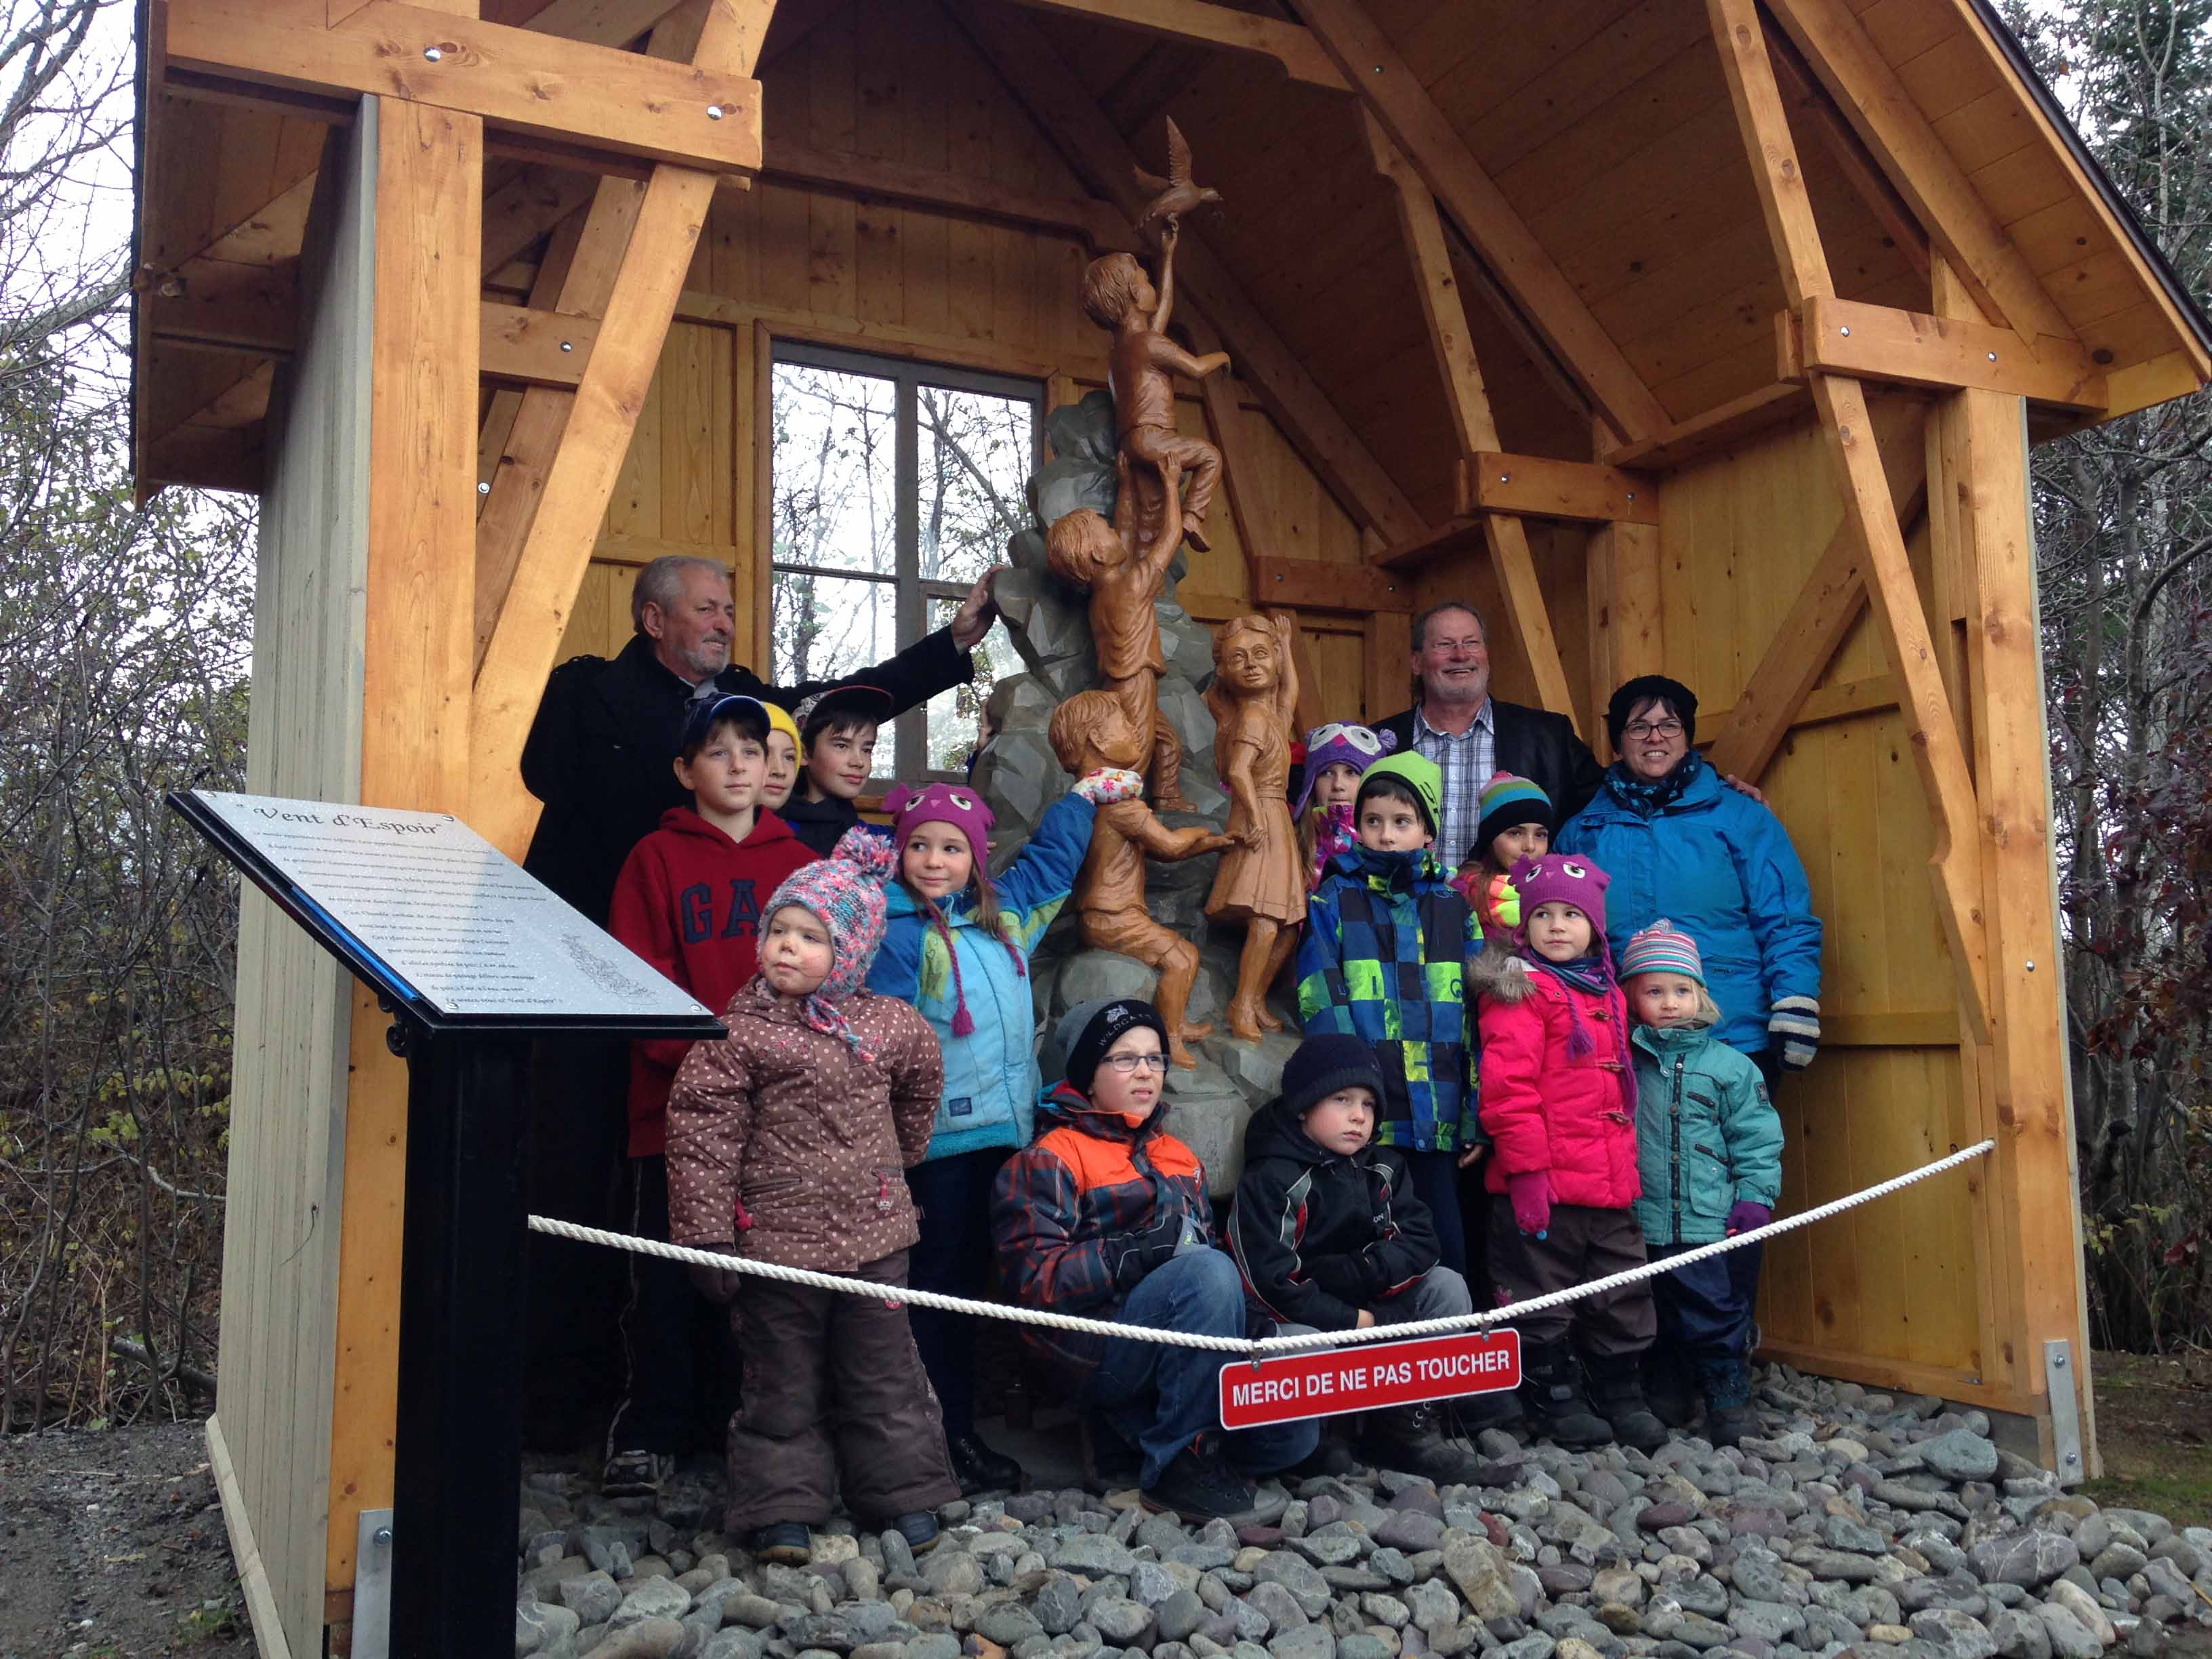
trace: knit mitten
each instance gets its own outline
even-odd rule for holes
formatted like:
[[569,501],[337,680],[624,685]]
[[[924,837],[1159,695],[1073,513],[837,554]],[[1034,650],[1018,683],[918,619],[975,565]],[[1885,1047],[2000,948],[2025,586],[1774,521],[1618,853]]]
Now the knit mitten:
[[1556,1196],[1547,1170],[1541,1170],[1510,1174],[1506,1178],[1509,1194],[1516,1225],[1522,1234],[1542,1239],[1547,1237],[1549,1219]]
[[1772,1218],[1772,1212],[1770,1206],[1748,1200],[1737,1201],[1730,1207],[1726,1222],[1726,1231],[1729,1236],[1756,1230],[1770,1224]]
[[1802,1071],[1812,1063],[1820,1036],[1819,1000],[1811,997],[1793,996],[1778,999],[1771,1007],[1768,1029],[1770,1035],[1780,1047],[1784,1066],[1793,1071]]
[[1086,775],[1073,786],[1073,792],[1099,806],[1139,797],[1143,793],[1144,781],[1142,775],[1135,771],[1110,768],[1096,770]]

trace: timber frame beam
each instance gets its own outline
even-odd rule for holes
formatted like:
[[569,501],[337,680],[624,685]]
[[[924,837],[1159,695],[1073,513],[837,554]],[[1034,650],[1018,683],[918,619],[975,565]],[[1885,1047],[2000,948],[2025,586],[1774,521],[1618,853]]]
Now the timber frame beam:
[[1019,0],[1024,5],[1118,26],[1169,40],[1202,45],[1267,58],[1279,64],[1291,81],[1334,92],[1350,91],[1345,77],[1307,28],[1204,0]]
[[1947,318],[1825,296],[1808,297],[1798,314],[1784,313],[1778,339],[1781,378],[1801,379],[1811,370],[1923,388],[1991,391],[2075,410],[2100,414],[2109,404],[2106,375],[2078,343],[2045,338],[2038,351],[2013,331],[1969,319]]
[[1293,0],[1293,6],[1356,90],[1363,108],[1382,128],[1532,325],[1581,383],[1604,420],[1627,442],[1648,438],[1670,424],[1666,410],[1504,196],[1480,167],[1464,141],[1382,30],[1355,0]]
[[[1990,976],[1981,862],[1982,843],[1978,804],[1860,381],[1847,374],[1812,373],[1810,386],[1841,487],[1847,528],[1866,553],[1866,583],[1901,690],[1900,706],[1934,823],[1930,867],[1937,906],[1952,951],[1966,1026],[1978,1042],[1987,1039]],[[1812,301],[1833,299],[1834,289],[1767,50],[1756,0],[1707,0],[1707,11],[1790,306],[1802,313]]]
[[374,94],[482,118],[493,129],[556,143],[579,157],[602,155],[724,173],[750,173],[760,165],[761,88],[750,76],[652,58],[390,0],[370,0],[333,26],[318,0],[167,0],[162,58],[165,86],[179,92],[230,89],[236,82],[316,97]]

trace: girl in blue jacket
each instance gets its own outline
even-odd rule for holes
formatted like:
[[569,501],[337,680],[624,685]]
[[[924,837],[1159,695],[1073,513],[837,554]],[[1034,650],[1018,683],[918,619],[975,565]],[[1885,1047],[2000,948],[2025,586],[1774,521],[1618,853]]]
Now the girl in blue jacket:
[[[868,989],[908,1002],[929,1020],[942,1048],[946,1079],[926,1159],[905,1172],[921,1218],[908,1276],[912,1286],[971,1297],[981,1295],[989,1267],[991,1183],[1008,1155],[1030,1142],[1041,1081],[1034,1054],[1035,1012],[1027,955],[1067,899],[1087,851],[1097,805],[1141,790],[1134,773],[1092,773],[1048,811],[1013,865],[994,883],[988,872],[988,837],[995,820],[981,795],[965,785],[930,784],[917,792],[901,785],[886,800],[900,856],[899,876],[888,890],[887,934],[867,980]],[[1012,1487],[1022,1479],[1019,1465],[981,1442],[975,1431],[972,1334],[961,1316],[910,1308],[913,1334],[939,1401],[954,1469],[965,1492]]]
[[1812,1062],[1818,1041],[1822,923],[1814,912],[1804,869],[1779,818],[1759,801],[1725,783],[1693,747],[1697,698],[1685,685],[1662,676],[1645,676],[1626,682],[1612,698],[1607,725],[1617,755],[1595,799],[1559,831],[1553,850],[1590,856],[1613,876],[1607,902],[1613,940],[1623,941],[1666,915],[1697,942],[1719,1019],[1713,1034],[1757,1062],[1771,1088],[1782,1067],[1798,1070]]

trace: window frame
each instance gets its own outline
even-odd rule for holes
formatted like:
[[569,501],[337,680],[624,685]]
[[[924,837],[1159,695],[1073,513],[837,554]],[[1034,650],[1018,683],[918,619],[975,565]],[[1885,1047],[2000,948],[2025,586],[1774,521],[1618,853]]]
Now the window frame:
[[[775,370],[788,364],[894,383],[894,569],[889,574],[801,563],[775,558],[773,535],[766,544],[766,589],[763,627],[769,638],[769,670],[774,678],[772,617],[776,577],[787,574],[894,585],[895,650],[902,651],[927,635],[933,602],[964,598],[971,584],[921,577],[920,557],[920,392],[922,387],[969,392],[1029,404],[1031,411],[1031,471],[1045,460],[1045,379],[966,368],[924,359],[890,356],[779,335],[772,337],[767,366],[768,398],[772,401]],[[922,778],[957,781],[959,774],[929,769],[926,701],[896,717],[890,771],[872,775],[872,782]],[[765,457],[763,511],[771,524],[776,475],[771,444]]]

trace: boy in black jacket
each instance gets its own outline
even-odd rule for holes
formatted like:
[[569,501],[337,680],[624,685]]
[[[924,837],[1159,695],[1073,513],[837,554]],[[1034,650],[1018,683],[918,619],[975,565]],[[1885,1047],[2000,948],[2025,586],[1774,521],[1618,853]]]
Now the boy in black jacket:
[[[1402,1152],[1372,1143],[1384,1083],[1379,1062],[1367,1043],[1347,1035],[1320,1035],[1305,1038],[1283,1070],[1281,1096],[1254,1115],[1246,1130],[1243,1167],[1228,1224],[1229,1245],[1244,1280],[1249,1311],[1258,1334],[1286,1334],[1351,1329],[1465,1315],[1473,1304],[1462,1275],[1441,1265],[1434,1219],[1413,1191]],[[1358,1419],[1360,1449],[1380,1464],[1444,1483],[1474,1480],[1482,1461],[1445,1437],[1443,1411],[1430,1402],[1367,1413]]]

